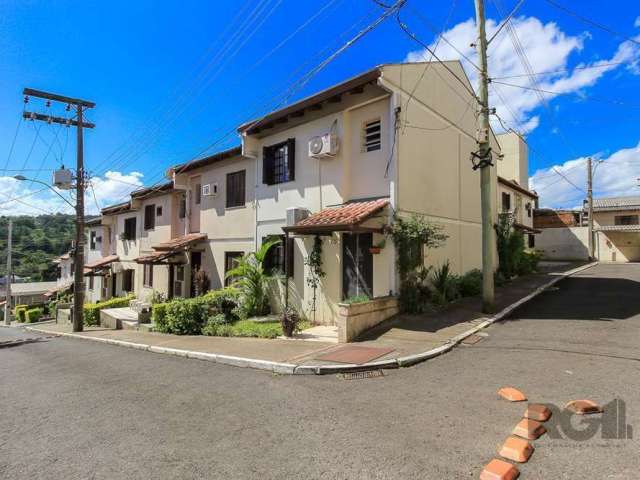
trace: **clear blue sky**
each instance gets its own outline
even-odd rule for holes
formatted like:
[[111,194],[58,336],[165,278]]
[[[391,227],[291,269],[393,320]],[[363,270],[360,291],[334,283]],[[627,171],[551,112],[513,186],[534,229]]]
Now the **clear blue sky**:
[[[101,177],[107,169],[120,172],[122,179],[136,183],[154,184],[169,165],[189,160],[215,144],[208,152],[238,144],[236,135],[222,136],[236,125],[273,107],[288,85],[383,11],[372,0],[264,0],[155,2],[35,1],[0,1],[0,168],[4,167],[23,107],[21,91],[25,86],[88,99],[98,106],[87,114],[97,127],[86,134],[86,159],[89,170]],[[541,187],[552,165],[571,170],[564,162],[595,153],[604,158],[637,147],[639,140],[640,101],[637,94],[640,76],[630,67],[637,57],[635,50],[623,57],[626,63],[585,82],[575,66],[613,58],[624,40],[570,17],[541,0],[527,0],[517,14],[522,30],[516,25],[534,72],[546,64],[546,51],[536,51],[536,44],[534,19],[547,31],[554,28],[548,55],[558,57],[549,64],[569,67],[569,72],[547,82],[557,90],[572,82],[578,84],[566,95],[549,98],[548,110],[539,102],[519,107],[517,95],[526,91],[504,86],[499,87],[523,123],[535,116],[537,126],[528,133],[533,149],[530,161],[530,174],[541,170],[536,187]],[[410,52],[421,49],[390,19],[325,69],[294,97],[304,96],[381,63],[403,61]],[[72,165],[75,153],[75,136],[63,128],[41,125],[25,122],[20,128],[8,169],[52,169],[62,161]],[[425,25],[424,18],[441,29],[451,11],[447,29],[455,44],[456,27],[474,16],[472,0],[459,0],[452,10],[452,2],[411,0],[401,14],[404,21],[426,43],[434,42],[436,35]],[[640,14],[638,2],[614,0],[609,2],[557,0],[584,15],[632,37],[640,34],[640,28],[633,25]],[[115,201],[122,192],[105,180],[97,196],[102,204]],[[50,197],[42,192],[23,199],[46,209]],[[582,193],[561,180],[566,204]],[[513,49],[510,37],[503,30],[496,42],[496,47]],[[4,191],[26,195],[25,185],[8,184]],[[272,50],[315,14],[315,18],[271,54]],[[25,211],[25,205],[13,202],[0,212]],[[501,19],[492,2],[487,2],[488,18]],[[636,193],[626,183],[614,193]],[[45,181],[50,172],[26,172]],[[43,111],[43,105],[34,100],[26,108]],[[511,0],[497,3],[509,11],[516,2]],[[638,171],[637,164],[624,173],[627,180]],[[526,77],[503,81],[529,85]],[[567,37],[580,44],[570,47]],[[511,115],[499,109],[506,121]],[[608,193],[609,183],[600,190]]]

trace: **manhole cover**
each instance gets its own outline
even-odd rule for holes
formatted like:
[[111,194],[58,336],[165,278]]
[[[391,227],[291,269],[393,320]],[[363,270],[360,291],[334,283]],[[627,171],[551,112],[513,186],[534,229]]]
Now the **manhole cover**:
[[383,377],[384,375],[383,370],[372,370],[374,371],[369,371],[355,372],[340,374],[340,377],[345,380],[354,380],[370,378]]

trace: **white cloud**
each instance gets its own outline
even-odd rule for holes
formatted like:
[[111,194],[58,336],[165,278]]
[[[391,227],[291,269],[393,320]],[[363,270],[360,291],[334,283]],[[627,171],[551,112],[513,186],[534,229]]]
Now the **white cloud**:
[[640,27],[640,16],[638,17],[637,17],[634,23],[635,28],[636,27]]
[[[502,82],[531,87],[531,82],[509,36],[507,29],[503,29],[489,46],[489,74],[495,80],[490,89],[490,100],[499,115],[513,127],[525,133],[537,127],[540,120],[534,111],[558,94],[578,92],[582,89],[593,85],[606,73],[621,67],[610,63],[626,62],[631,73],[639,74],[640,47],[629,41],[622,42],[612,57],[594,62],[584,62],[568,69],[570,55],[580,53],[584,48],[584,42],[591,37],[588,33],[578,36],[567,35],[553,22],[544,24],[536,17],[519,17],[511,21],[533,72],[553,72],[536,76],[537,88],[558,93],[554,94],[544,93],[542,98],[537,92],[498,84]],[[476,41],[476,28],[474,19],[468,19],[442,34],[456,49],[444,41],[439,41],[436,52],[440,59],[461,59],[473,85],[477,86],[478,74],[476,67],[463,58],[462,54],[478,64],[475,48],[470,45]],[[422,61],[431,59],[427,50],[418,50],[407,54],[407,61]],[[490,18],[487,22],[487,34],[490,39],[499,24]],[[581,68],[601,65],[601,68]],[[430,47],[435,48],[435,41]]]
[[[571,208],[582,204],[582,200],[586,197],[587,167],[586,157],[570,160],[562,164],[539,170],[530,178],[530,188],[537,191],[540,196],[540,207]],[[594,197],[603,197],[639,195],[638,179],[640,175],[640,143],[633,147],[619,150],[605,158],[602,154],[597,153],[591,156],[594,160]],[[568,181],[553,170],[558,171],[567,177]],[[580,187],[582,191],[571,185],[569,181]]]
[[[74,213],[73,208],[49,189],[39,184],[26,181],[19,181],[7,176],[0,176],[0,215],[36,215],[48,213]],[[125,201],[130,192],[143,186],[142,180],[143,174],[136,172],[125,174],[113,171],[107,171],[104,176],[92,178],[93,190],[87,189],[85,197],[85,211],[87,215],[94,215],[99,213],[96,203],[102,208],[116,202]],[[71,203],[75,203],[72,192],[56,190]],[[95,201],[93,196],[95,190]]]

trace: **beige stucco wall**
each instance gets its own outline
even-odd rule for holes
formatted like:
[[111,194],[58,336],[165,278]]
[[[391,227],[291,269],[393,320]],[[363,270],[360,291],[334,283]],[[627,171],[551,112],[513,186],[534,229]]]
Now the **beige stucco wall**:
[[595,252],[596,256],[600,261],[609,262],[636,262],[640,261],[640,232],[595,232]]
[[[481,242],[480,173],[472,169],[469,157],[471,152],[476,150],[475,102],[467,91],[441,65],[433,64],[426,68],[424,64],[384,66],[383,82],[398,92],[398,97],[395,103],[403,108],[401,115],[404,124],[398,129],[397,150],[397,198],[396,211],[403,215],[420,214],[433,223],[441,225],[448,238],[444,246],[427,252],[426,263],[430,265],[438,265],[448,260],[456,273],[463,273],[471,269],[481,267]],[[461,78],[466,78],[459,63],[448,61],[448,66]],[[495,206],[497,176],[495,165],[492,169],[492,197]],[[491,135],[492,149],[496,153],[500,151],[495,137]]]
[[620,216],[636,215],[640,216],[640,209],[636,210],[631,210],[609,211],[594,212],[593,218],[594,222],[594,226],[598,226],[615,225],[615,217]]
[[497,172],[499,176],[511,181],[515,181],[524,188],[529,188],[528,163],[528,148],[524,139],[514,132],[508,132],[497,136],[503,158],[497,160]]

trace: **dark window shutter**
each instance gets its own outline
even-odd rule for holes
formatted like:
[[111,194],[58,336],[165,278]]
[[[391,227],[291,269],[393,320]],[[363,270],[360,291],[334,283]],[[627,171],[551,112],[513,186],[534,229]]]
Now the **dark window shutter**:
[[288,139],[287,144],[288,166],[289,172],[288,181],[295,181],[295,138],[290,138],[292,139]]
[[270,154],[270,149],[267,147],[263,147],[263,183],[267,185],[271,185],[272,183],[271,174],[272,176],[272,168],[270,168],[271,161]]

